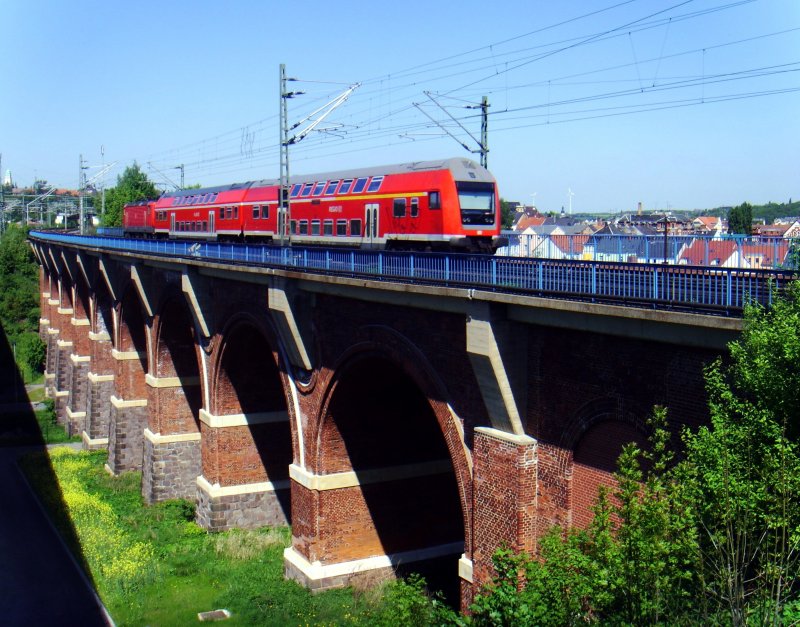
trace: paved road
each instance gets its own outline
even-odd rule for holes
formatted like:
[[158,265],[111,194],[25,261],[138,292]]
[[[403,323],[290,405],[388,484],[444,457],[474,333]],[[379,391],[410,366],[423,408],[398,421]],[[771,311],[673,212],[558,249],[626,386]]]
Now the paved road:
[[99,626],[108,624],[98,603],[26,485],[16,465],[16,458],[26,450],[34,450],[29,448],[0,448],[0,494],[3,498],[0,514],[0,624],[14,626]]

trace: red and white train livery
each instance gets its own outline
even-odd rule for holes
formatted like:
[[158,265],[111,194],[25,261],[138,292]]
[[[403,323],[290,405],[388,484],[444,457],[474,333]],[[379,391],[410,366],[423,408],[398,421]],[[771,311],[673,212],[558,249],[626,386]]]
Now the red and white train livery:
[[292,177],[289,186],[290,209],[288,217],[279,216],[278,205],[279,184],[276,180],[251,182],[199,189],[188,189],[164,194],[157,200],[125,205],[123,226],[126,235],[171,238],[280,241],[281,225],[285,236],[295,244],[410,250],[456,250],[492,252],[505,241],[500,236],[500,203],[495,179],[486,169],[468,159],[452,158],[441,161],[427,161],[320,174]]

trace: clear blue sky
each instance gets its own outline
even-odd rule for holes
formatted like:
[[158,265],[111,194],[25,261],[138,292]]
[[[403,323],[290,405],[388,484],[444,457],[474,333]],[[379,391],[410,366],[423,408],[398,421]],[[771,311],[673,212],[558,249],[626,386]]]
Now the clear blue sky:
[[30,185],[36,176],[63,187],[77,187],[79,153],[93,166],[117,161],[107,184],[135,159],[156,182],[179,181],[178,164],[185,164],[186,182],[206,185],[279,176],[279,64],[285,63],[294,88],[307,93],[289,101],[289,121],[298,121],[351,84],[362,84],[321,126],[329,130],[312,134],[291,149],[292,174],[467,155],[481,135],[478,111],[464,107],[489,97],[489,164],[506,199],[532,202],[547,212],[568,205],[571,188],[573,211],[632,210],[640,200],[649,209],[689,209],[800,198],[800,0],[611,0],[556,2],[538,0],[359,2],[216,2],[4,0],[0,5],[0,149],[3,172],[10,168],[16,183]]

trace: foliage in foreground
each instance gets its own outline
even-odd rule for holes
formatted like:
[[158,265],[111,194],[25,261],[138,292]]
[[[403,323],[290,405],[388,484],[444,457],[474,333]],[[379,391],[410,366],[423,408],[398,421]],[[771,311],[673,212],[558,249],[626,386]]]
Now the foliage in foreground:
[[315,595],[283,577],[283,551],[290,541],[290,530],[286,528],[208,534],[194,523],[194,507],[187,501],[172,501],[143,508],[140,498],[140,473],[125,473],[115,478],[104,472],[105,452],[78,452],[65,448],[52,450],[50,459],[42,452],[24,458],[23,467],[65,536],[88,568],[100,595],[118,625],[183,625],[197,622],[197,612],[221,608],[232,610],[233,618],[225,624],[276,625],[336,624],[397,626],[454,623],[457,615],[437,599],[427,595],[422,578],[412,577],[405,581],[385,581],[359,589],[335,590]]
[[742,340],[731,344],[731,363],[714,362],[706,371],[711,424],[694,433],[683,433],[684,457],[676,464],[670,451],[665,411],[657,407],[652,418],[651,446],[648,453],[628,444],[620,457],[613,494],[601,493],[596,504],[594,522],[585,530],[554,530],[541,541],[538,561],[503,549],[495,555],[496,579],[476,600],[472,610],[475,625],[670,624],[776,625],[800,623],[800,448],[798,444],[798,392],[796,383],[800,378],[800,289],[796,284],[771,310],[749,308]]
[[5,333],[9,346],[12,347],[19,367],[25,380],[30,380],[43,370],[45,346],[38,336],[39,305],[38,286],[38,268],[26,239],[26,230],[14,225],[10,225],[0,238],[0,329]]

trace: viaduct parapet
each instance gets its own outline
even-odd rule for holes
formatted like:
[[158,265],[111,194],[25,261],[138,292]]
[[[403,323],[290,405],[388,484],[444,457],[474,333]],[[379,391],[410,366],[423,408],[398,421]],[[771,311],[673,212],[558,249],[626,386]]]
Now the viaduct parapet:
[[285,552],[285,574],[314,590],[346,585],[356,573],[439,564],[453,586],[460,585],[463,608],[492,573],[491,555],[501,544],[535,553],[538,539],[553,525],[586,526],[598,485],[608,483],[623,443],[647,438],[646,418],[655,404],[666,405],[673,427],[698,425],[707,418],[702,371],[740,331],[741,320],[717,317],[402,284],[121,253],[33,241],[41,267],[41,337],[47,344],[46,387],[68,432],[82,436],[85,449],[107,448],[109,472],[142,471],[142,494],[148,504],[177,496],[195,501],[197,522],[209,531],[291,523],[293,544]]

